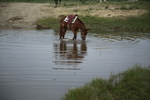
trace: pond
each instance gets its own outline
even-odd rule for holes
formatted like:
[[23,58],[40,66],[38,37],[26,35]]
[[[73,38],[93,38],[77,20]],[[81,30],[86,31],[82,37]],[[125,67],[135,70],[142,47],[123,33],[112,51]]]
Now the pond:
[[76,41],[70,39],[74,36],[71,31],[67,31],[66,35],[66,39],[59,40],[59,34],[53,30],[38,30],[22,28],[20,29],[0,29],[0,92],[2,100],[60,100],[67,91],[69,89],[82,86],[94,78],[109,78],[111,74],[116,74],[125,70],[137,64],[147,67],[150,66],[150,33],[130,32],[110,32],[88,33],[86,41],[82,41],[79,33]]

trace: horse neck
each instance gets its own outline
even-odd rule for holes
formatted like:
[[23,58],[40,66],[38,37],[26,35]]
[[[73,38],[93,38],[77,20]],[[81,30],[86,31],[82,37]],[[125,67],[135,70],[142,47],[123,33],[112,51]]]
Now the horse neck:
[[87,30],[86,29],[84,25],[83,25],[79,27],[81,28],[80,29],[83,31]]
[[78,19],[78,20],[80,24],[79,23],[79,27],[82,31],[86,30],[86,28],[84,24],[81,20]]

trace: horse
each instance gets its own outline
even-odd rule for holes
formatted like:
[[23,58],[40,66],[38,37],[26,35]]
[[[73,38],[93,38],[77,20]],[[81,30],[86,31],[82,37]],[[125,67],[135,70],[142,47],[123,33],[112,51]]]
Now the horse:
[[[76,40],[78,30],[81,29],[81,37],[83,41],[86,39],[86,35],[88,34],[87,30],[88,30],[85,26],[83,22],[78,18],[76,19],[74,23],[68,24],[68,23],[64,21],[67,16],[63,16],[60,21],[60,39],[63,39],[65,35],[65,33],[67,29],[71,29],[74,34],[73,40]],[[77,16],[76,14],[75,16]]]
[[[54,1],[56,5],[56,6],[61,3],[61,0],[54,0]],[[68,0],[66,0],[66,1],[67,1]]]
[[57,5],[61,3],[61,0],[54,0],[55,4]]

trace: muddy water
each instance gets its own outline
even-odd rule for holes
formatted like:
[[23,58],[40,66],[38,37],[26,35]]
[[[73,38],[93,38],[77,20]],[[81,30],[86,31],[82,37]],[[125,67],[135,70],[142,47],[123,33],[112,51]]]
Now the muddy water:
[[20,29],[1,29],[0,32],[0,99],[3,100],[60,100],[62,96],[66,93],[68,89],[81,86],[88,82],[93,78],[99,77],[104,78],[109,78],[110,74],[111,73],[115,74],[125,70],[134,65],[139,64],[143,66],[150,66],[150,33],[141,33],[113,32],[109,32],[105,33],[101,32],[100,34],[93,33],[89,33],[86,41],[82,41],[78,36],[76,41],[70,40],[73,34],[68,31],[66,35],[66,39],[60,40],[58,39],[59,35],[52,30],[44,30]]

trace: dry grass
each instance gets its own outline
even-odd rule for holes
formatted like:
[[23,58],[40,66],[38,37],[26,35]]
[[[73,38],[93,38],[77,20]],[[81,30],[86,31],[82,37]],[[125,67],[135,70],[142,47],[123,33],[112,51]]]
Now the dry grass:
[[[147,8],[150,9],[148,5],[149,3],[145,2],[141,5],[140,3],[140,6],[136,4],[132,5],[131,2],[129,6],[129,4],[119,3],[111,3],[111,2],[106,4],[100,3],[94,3],[82,4],[79,2],[62,2],[62,4],[55,8],[55,4],[51,2],[52,3],[1,3],[0,6],[0,16],[1,14],[0,21],[0,26],[2,25],[6,25],[6,26],[10,25],[17,26],[27,26],[36,25],[36,20],[46,17],[54,18],[58,18],[63,15],[76,14],[77,14],[80,16],[86,16],[103,17],[107,17],[111,18],[115,17],[123,19],[126,17],[131,16],[138,16],[143,15],[143,14],[148,12]],[[21,18],[20,20],[10,21],[10,19],[15,18],[17,17],[17,18]],[[139,9],[134,9],[134,8],[138,8]],[[147,6],[145,6],[146,4],[147,3]],[[128,10],[123,10],[126,9]]]
[[[94,6],[92,5],[88,5],[78,6],[80,5],[70,7],[66,7],[62,6],[55,8],[52,6],[46,7],[48,8],[40,9],[46,13],[47,13],[51,14],[50,13],[52,14],[48,17],[54,17],[56,18],[62,15],[76,14],[84,16],[90,16],[105,17],[115,17],[124,16],[122,17],[129,16],[138,16],[143,14],[147,12],[147,10],[141,10],[143,9],[139,10],[115,10],[116,7],[114,5],[98,4]],[[119,7],[118,5],[117,7]]]

